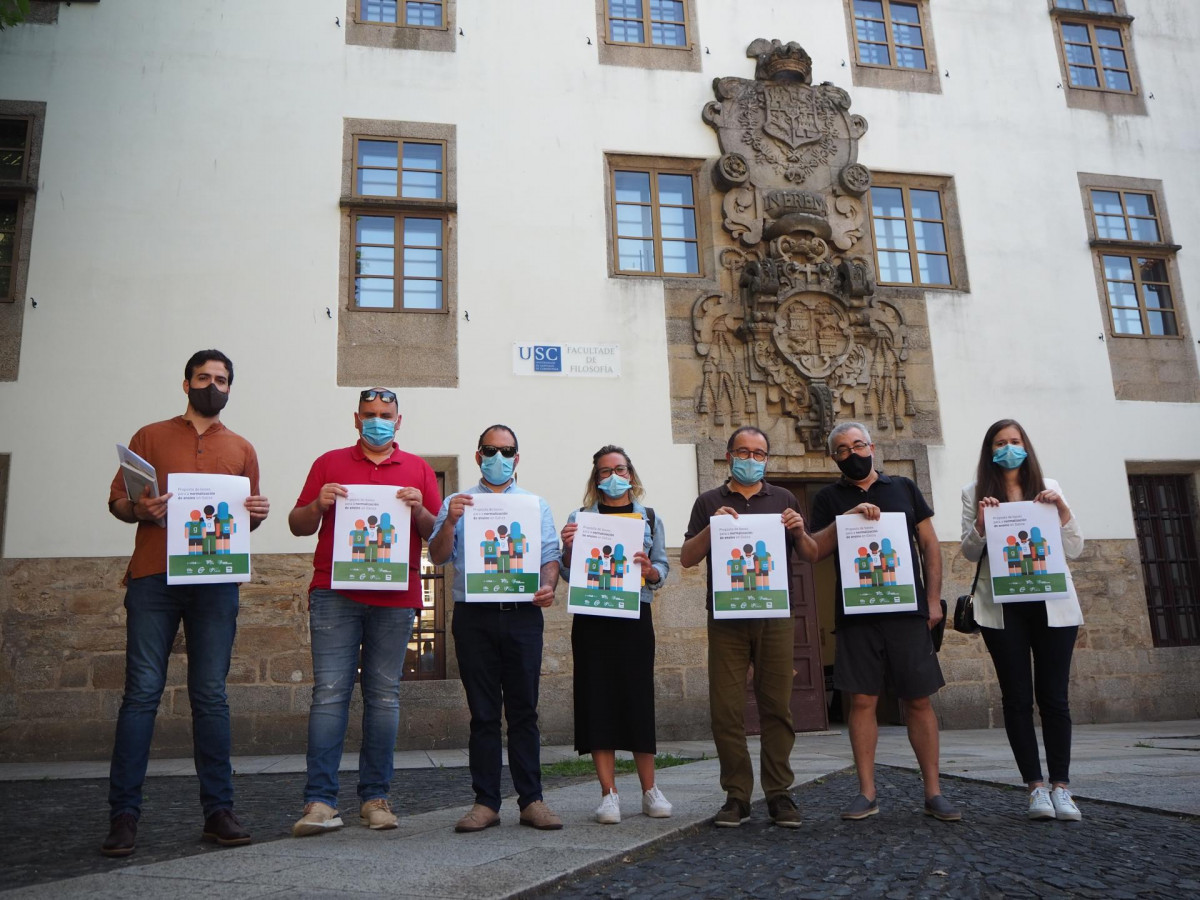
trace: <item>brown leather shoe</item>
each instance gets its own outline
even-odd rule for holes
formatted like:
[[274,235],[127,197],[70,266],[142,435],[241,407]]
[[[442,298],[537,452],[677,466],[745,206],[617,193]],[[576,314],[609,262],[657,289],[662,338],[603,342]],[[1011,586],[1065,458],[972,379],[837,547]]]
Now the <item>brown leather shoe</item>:
[[109,833],[102,845],[101,850],[102,854],[109,857],[123,857],[134,853],[137,824],[137,819],[132,813],[122,813],[111,820]]
[[459,833],[469,833],[481,831],[491,827],[500,825],[500,818],[499,813],[484,805],[476,803],[455,825],[455,831]]
[[237,846],[249,844],[252,840],[250,833],[243,827],[231,809],[219,809],[205,820],[202,836],[204,840],[217,843],[222,846]]
[[553,813],[543,801],[539,800],[531,803],[522,810],[519,821],[521,825],[529,826],[541,830],[557,830],[562,829],[563,825],[562,821],[557,815]]

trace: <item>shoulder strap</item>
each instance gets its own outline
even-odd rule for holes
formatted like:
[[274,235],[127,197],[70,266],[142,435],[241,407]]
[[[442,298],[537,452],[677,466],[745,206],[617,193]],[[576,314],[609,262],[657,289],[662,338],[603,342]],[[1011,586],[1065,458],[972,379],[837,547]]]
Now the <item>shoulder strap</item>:
[[656,523],[656,517],[654,509],[650,507],[645,507],[646,516],[649,523],[652,535],[654,534]]

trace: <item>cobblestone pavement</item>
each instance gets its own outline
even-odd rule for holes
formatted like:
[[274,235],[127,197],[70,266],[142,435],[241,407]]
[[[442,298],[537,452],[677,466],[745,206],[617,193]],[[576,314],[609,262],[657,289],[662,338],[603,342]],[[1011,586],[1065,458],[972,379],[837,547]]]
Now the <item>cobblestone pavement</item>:
[[892,899],[936,897],[965,898],[1179,898],[1200,896],[1200,822],[1187,818],[1080,799],[1082,823],[1027,821],[1022,790],[944,777],[943,793],[964,808],[964,821],[944,824],[922,814],[923,794],[917,773],[880,767],[877,776],[881,813],[861,822],[843,822],[836,813],[857,794],[857,779],[847,771],[795,790],[804,821],[801,829],[787,830],[769,826],[764,802],[754,804],[752,820],[735,830],[700,825],[585,877],[572,878],[536,896],[558,899],[573,898],[776,898],[878,897]]
[[[202,819],[195,776],[147,778],[135,854],[123,859],[107,859],[98,850],[108,830],[107,779],[0,782],[0,803],[8,812],[0,856],[0,890],[203,854],[228,851],[201,841]],[[240,819],[251,832],[256,843],[291,838],[290,828],[301,812],[305,774],[235,776],[235,808]],[[397,769],[390,797],[392,810],[402,816],[462,805],[465,812],[472,802],[470,774],[466,767]],[[346,827],[359,827],[356,772],[342,772],[339,805]],[[546,790],[584,781],[591,777],[546,777],[543,784]],[[511,786],[507,768],[503,769],[501,784]]]

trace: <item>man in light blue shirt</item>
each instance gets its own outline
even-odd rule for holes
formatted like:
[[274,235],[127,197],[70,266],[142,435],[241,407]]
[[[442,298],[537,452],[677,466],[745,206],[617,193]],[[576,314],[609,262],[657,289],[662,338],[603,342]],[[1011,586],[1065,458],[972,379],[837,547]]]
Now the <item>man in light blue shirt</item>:
[[548,504],[539,496],[541,535],[540,586],[530,601],[466,603],[465,551],[462,515],[477,493],[531,494],[515,484],[515,468],[519,461],[518,440],[510,427],[494,424],[480,435],[475,460],[483,473],[479,483],[446,499],[438,515],[428,547],[433,564],[456,563],[451,592],[454,600],[452,627],[460,673],[471,711],[469,757],[475,804],[454,827],[457,832],[476,832],[500,824],[502,748],[500,723],[502,711],[508,723],[508,750],[510,769],[520,808],[520,824],[544,830],[561,829],[562,821],[543,803],[540,767],[540,736],[537,724],[537,705],[543,641],[543,608],[553,605],[561,555],[558,536]]

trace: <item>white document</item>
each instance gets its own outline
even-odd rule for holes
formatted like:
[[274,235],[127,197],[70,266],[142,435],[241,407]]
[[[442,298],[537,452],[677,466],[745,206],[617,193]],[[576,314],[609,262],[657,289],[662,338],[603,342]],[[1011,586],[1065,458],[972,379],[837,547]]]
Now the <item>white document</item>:
[[169,473],[168,492],[172,494],[167,506],[167,584],[245,582],[250,580],[250,519],[244,503],[250,495],[250,480],[244,476],[192,473]]
[[712,516],[710,520],[713,617],[717,619],[779,617],[790,617],[786,535],[779,513],[741,515],[736,518],[730,515]]
[[632,560],[633,554],[644,549],[645,521],[641,515],[603,514],[583,511],[576,515],[577,529],[573,539],[567,612],[615,617],[640,618],[641,566]]
[[1057,509],[1053,504],[1020,501],[1000,504],[983,510],[993,597],[997,603],[1062,599],[1068,596],[1065,555],[1062,548],[1061,527]]
[[[154,467],[147,461],[132,451],[125,445],[119,443],[116,445],[121,474],[130,500],[136,502],[141,497],[147,485],[150,489],[150,497],[155,498],[161,496]],[[156,520],[161,527],[166,527],[166,518]]]
[[501,494],[489,493],[471,495],[474,504],[466,507],[463,517],[464,539],[464,558],[457,561],[464,571],[466,601],[485,602],[531,601],[540,585],[541,536],[541,513],[538,497],[527,494]]
[[409,555],[411,520],[411,508],[396,497],[397,485],[344,485],[349,496],[336,499],[331,578],[331,589],[380,590],[406,590],[410,584]]
[[846,614],[915,611],[919,608],[916,591],[915,568],[918,563],[909,541],[906,516],[902,513],[881,513],[878,521],[872,521],[859,514],[838,516],[835,521],[837,530],[839,570],[841,578],[843,610]]

